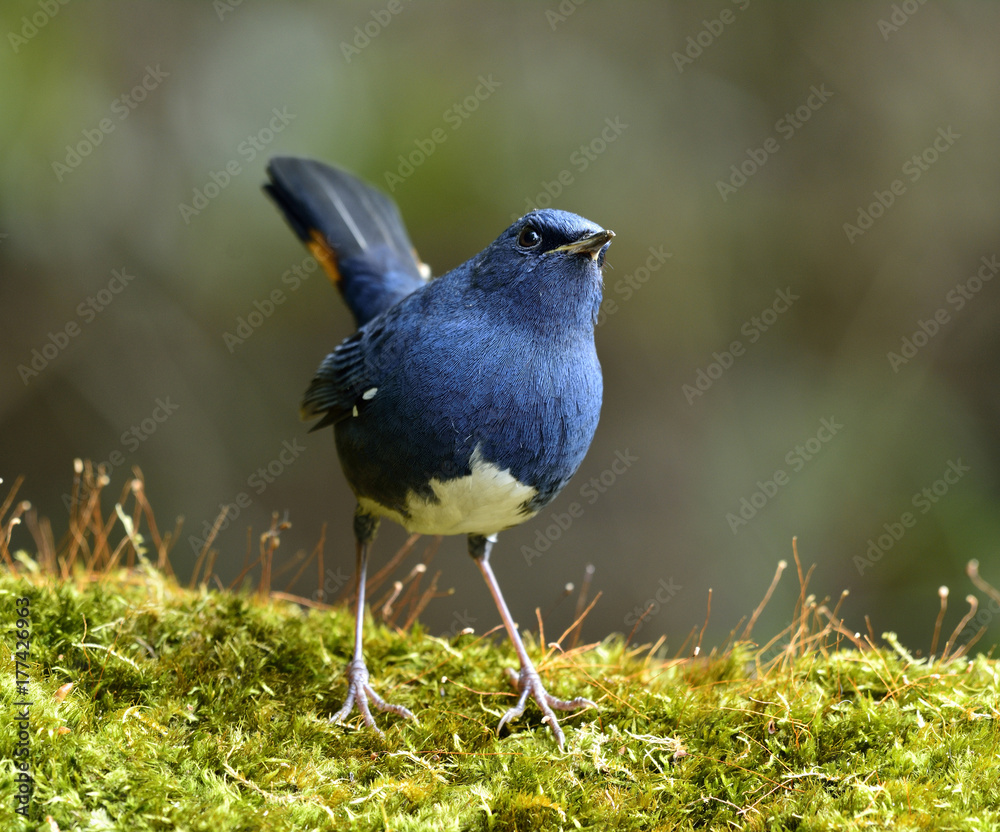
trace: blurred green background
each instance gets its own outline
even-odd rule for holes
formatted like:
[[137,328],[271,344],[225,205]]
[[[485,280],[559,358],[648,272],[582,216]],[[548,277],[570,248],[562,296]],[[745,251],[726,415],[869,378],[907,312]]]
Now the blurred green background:
[[[577,478],[540,518],[502,535],[494,560],[517,620],[529,627],[592,562],[601,599],[585,625],[588,639],[632,629],[641,611],[652,605],[635,638],[649,642],[665,632],[673,649],[704,619],[708,589],[715,591],[705,645],[718,644],[758,602],[795,535],[819,597],[851,590],[842,611],[852,629],[896,630],[913,649],[929,647],[941,583],[953,588],[947,632],[965,612],[966,560],[979,557],[984,575],[1000,583],[998,324],[1000,233],[1000,6],[988,3],[465,3],[5,2],[0,17],[0,477],[27,476],[23,494],[64,534],[73,457],[109,462],[113,494],[140,465],[162,528],[186,518],[173,565],[188,576],[198,539],[225,503],[245,504],[216,541],[223,580],[240,572],[248,526],[261,533],[275,509],[289,514],[280,557],[311,550],[327,522],[327,565],[352,569],[351,496],[340,474],[330,433],[306,434],[297,404],[318,363],[351,329],[350,318],[324,277],[294,278],[307,255],[259,190],[268,156],[295,153],[342,165],[393,193],[423,259],[440,275],[476,253],[533,204],[572,210],[614,230],[598,344],[605,375],[605,403],[597,438]],[[448,539],[435,562],[457,594],[432,604],[422,617],[433,632],[493,628],[499,620],[460,539]],[[755,634],[769,636],[788,623],[798,587],[789,571]],[[277,289],[283,299],[242,344],[224,339]],[[374,559],[381,564],[405,536],[386,525]],[[572,619],[572,599],[549,613],[550,639]],[[1000,614],[982,599],[988,644],[1000,636]],[[310,596],[318,581],[311,569],[295,589]],[[23,526],[12,542],[31,547]]]

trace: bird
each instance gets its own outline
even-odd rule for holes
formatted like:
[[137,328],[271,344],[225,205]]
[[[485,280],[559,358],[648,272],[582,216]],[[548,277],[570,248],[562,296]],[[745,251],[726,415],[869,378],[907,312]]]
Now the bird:
[[593,335],[602,298],[604,261],[614,233],[576,214],[550,208],[532,210],[513,223],[482,251],[448,273],[433,278],[413,247],[396,204],[390,197],[347,171],[305,158],[282,156],[269,159],[265,191],[338,288],[358,327],[322,361],[303,397],[299,414],[317,430],[332,425],[339,462],[357,501],[353,521],[356,601],[353,655],[347,667],[347,698],[332,720],[342,722],[357,708],[366,726],[381,734],[371,708],[417,721],[409,709],[386,701],[374,690],[362,649],[366,578],[370,550],[381,521],[388,518],[413,534],[466,536],[468,550],[486,582],[519,660],[519,671],[506,670],[519,698],[500,720],[496,731],[525,712],[529,697],[538,705],[561,751],[566,738],[554,712],[598,707],[584,696],[564,701],[549,694],[525,647],[489,561],[499,533],[529,520],[557,496],[581,465],[598,425],[604,384]]

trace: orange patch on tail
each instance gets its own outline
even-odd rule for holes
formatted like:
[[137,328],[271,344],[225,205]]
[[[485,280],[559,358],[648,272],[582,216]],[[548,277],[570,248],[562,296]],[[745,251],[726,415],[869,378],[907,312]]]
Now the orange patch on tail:
[[323,268],[333,285],[340,288],[342,278],[338,268],[336,252],[326,241],[318,230],[314,229],[310,233],[311,239],[306,246]]

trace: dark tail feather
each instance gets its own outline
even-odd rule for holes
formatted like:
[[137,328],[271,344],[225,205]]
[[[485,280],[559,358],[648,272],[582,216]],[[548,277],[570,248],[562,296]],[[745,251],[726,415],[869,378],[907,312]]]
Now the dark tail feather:
[[296,235],[304,242],[341,291],[359,326],[389,308],[426,282],[426,269],[417,258],[395,203],[387,196],[346,172],[312,160],[290,157],[276,157],[271,160],[267,169],[270,180],[263,188],[279,207]]

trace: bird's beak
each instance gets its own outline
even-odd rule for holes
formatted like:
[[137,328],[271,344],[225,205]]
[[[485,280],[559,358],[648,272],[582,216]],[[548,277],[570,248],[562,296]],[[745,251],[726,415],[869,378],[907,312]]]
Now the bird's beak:
[[614,232],[609,230],[603,230],[582,238],[574,242],[552,249],[551,252],[559,252],[580,253],[589,255],[595,261],[603,249],[615,236]]

